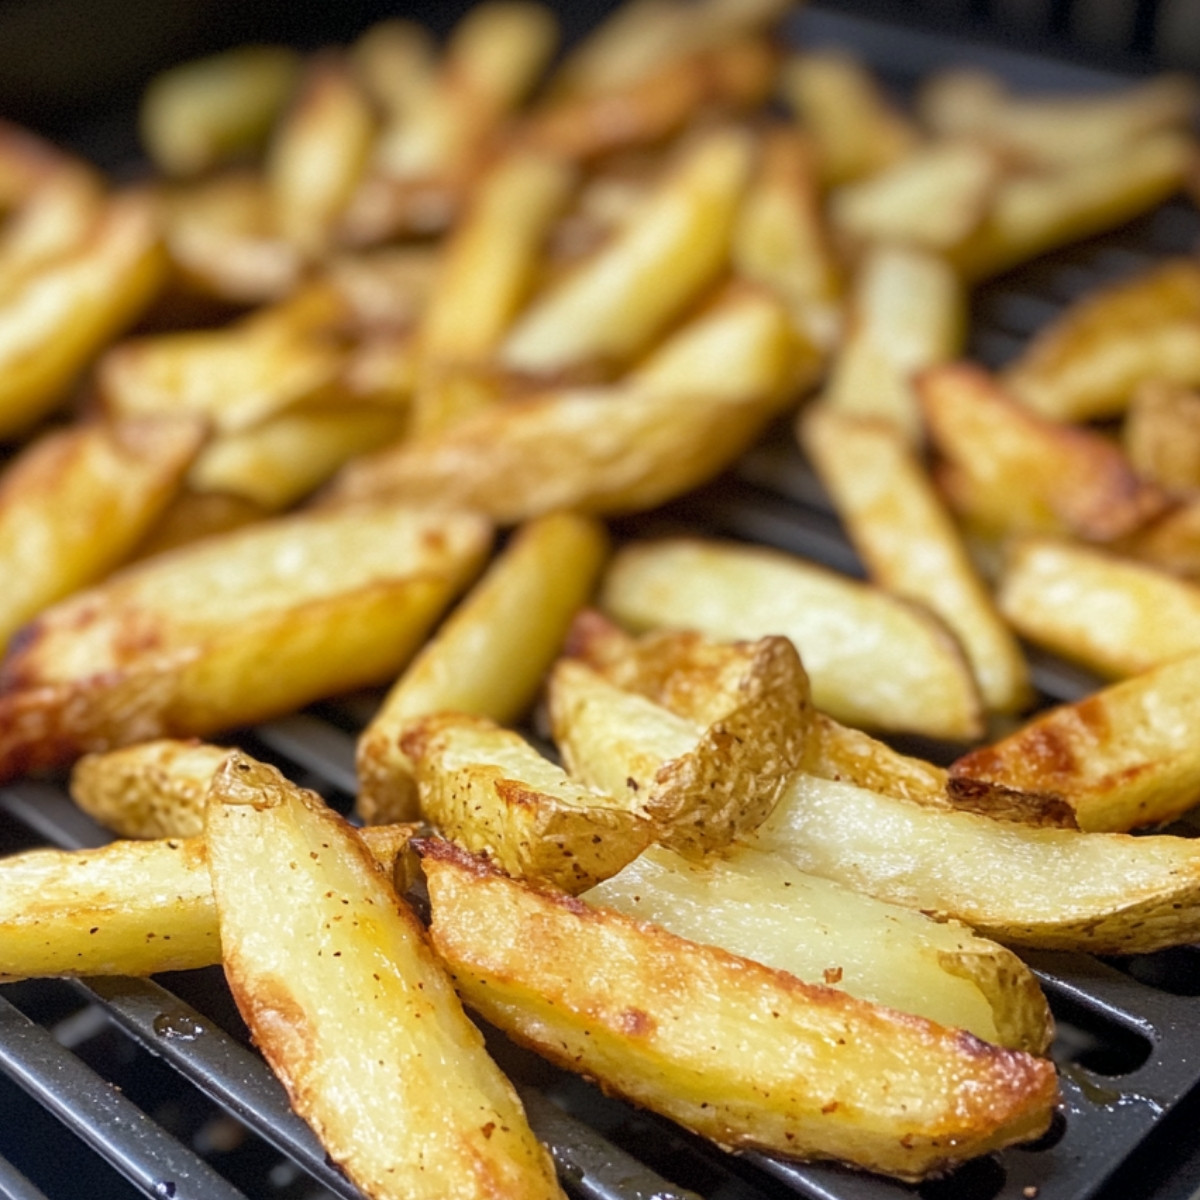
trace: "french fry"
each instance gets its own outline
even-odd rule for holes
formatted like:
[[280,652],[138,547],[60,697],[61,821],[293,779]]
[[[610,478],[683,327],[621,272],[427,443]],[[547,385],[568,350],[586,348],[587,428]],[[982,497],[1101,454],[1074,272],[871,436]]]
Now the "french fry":
[[261,520],[271,515],[254,502],[242,497],[209,492],[201,493],[192,491],[184,485],[132,553],[131,561],[152,557],[213,535],[230,532]]
[[78,250],[34,273],[17,289],[0,299],[0,436],[21,432],[62,401],[66,392],[95,353],[137,316],[160,289],[166,270],[153,202],[147,194],[131,192],[112,198]]
[[99,579],[126,559],[173,499],[204,438],[203,426],[189,419],[164,417],[111,423],[91,422],[45,434],[10,462],[0,480],[0,561],[6,564],[6,585],[0,605],[0,643],[5,642],[26,622],[54,602]]
[[572,781],[565,772],[534,751],[520,736],[482,717],[445,713],[410,721],[400,738],[401,747],[414,772],[419,789],[421,815],[446,837],[483,856],[511,875],[575,894],[597,883],[621,869],[649,844],[654,832],[651,821],[602,794]]
[[856,999],[626,917],[512,881],[447,843],[420,844],[431,902],[433,943],[469,1005],[521,1043],[728,1148],[758,1148],[789,1157],[839,1159],[909,1180],[942,1170],[954,1160],[1035,1136],[1046,1127],[1058,1095],[1051,1063]]
[[[78,850],[37,849],[0,859],[0,980],[49,976],[146,975],[211,966],[221,962],[221,942],[205,837],[199,836],[116,841],[98,849]],[[414,826],[376,826],[360,835],[384,871],[402,883],[407,879],[407,853]]]
[[753,847],[784,856],[801,870],[833,880],[878,899],[961,921],[979,934],[1010,945],[1109,954],[1141,953],[1194,941],[1200,924],[1200,845],[1190,839],[1163,835],[1147,837],[1023,825],[968,812],[941,811],[843,783],[798,773],[767,820],[743,840]]
[[1114,550],[1179,576],[1193,580],[1200,578],[1200,493],[1189,493],[1185,498],[1165,514],[1114,545]]
[[203,833],[205,805],[208,789],[217,770],[229,753],[229,749],[194,739],[157,739],[103,753],[85,755],[71,769],[69,788],[72,798],[82,810],[120,837],[144,839],[197,837]]
[[940,256],[911,247],[880,245],[869,248],[860,261],[852,285],[844,336],[836,350],[821,397],[822,403],[843,412],[888,419],[916,444],[923,439],[923,424],[913,379],[919,371],[950,360],[961,352],[966,326],[966,294],[955,273]]
[[39,185],[75,161],[65,152],[49,141],[10,121],[0,119],[0,213],[6,213],[22,205]]
[[714,946],[810,982],[823,983],[856,997],[947,1025],[964,1028],[988,1042],[1035,1054],[1046,1053],[1054,1024],[1033,974],[1012,952],[977,937],[957,922],[939,923],[909,909],[882,903],[827,880],[798,871],[782,858],[741,846],[697,861],[653,845],[622,869],[582,894],[586,902],[651,923],[692,941]]
[[547,293],[534,298],[500,349],[502,363],[516,370],[547,374],[581,368],[610,370],[627,364],[714,281],[727,263],[736,213],[753,164],[753,142],[743,130],[719,129],[701,138],[689,148],[642,207],[613,240]]
[[923,604],[943,619],[960,641],[973,669],[985,706],[996,712],[1016,712],[1027,706],[1033,698],[1028,667],[1018,643],[996,609],[989,590],[976,572],[960,533],[902,434],[889,424],[845,416],[833,409],[817,407],[806,411],[798,428],[802,443],[834,501],[834,505],[873,582],[895,594]]
[[754,546],[681,538],[633,544],[616,553],[602,586],[600,606],[620,623],[632,629],[692,628],[717,639],[732,640],[779,634],[791,638],[805,663],[816,707],[852,725],[882,730],[918,732],[937,737],[971,739],[983,732],[978,688],[956,638],[929,612],[791,555]]
[[1080,828],[1091,831],[1124,831],[1171,821],[1200,801],[1200,756],[1190,723],[1200,688],[1200,655],[1193,654],[1167,663],[1073,703],[1050,710],[995,744],[972,750],[952,764],[949,784],[952,795],[968,797],[981,811],[995,795],[1000,805],[1009,791],[1045,798],[1048,804],[1068,804]]
[[402,18],[385,18],[372,25],[356,38],[348,53],[352,69],[377,105],[385,111],[388,122],[402,121],[417,107],[430,85],[436,71],[437,49],[431,32],[418,22]]
[[272,769],[236,754],[214,781],[206,832],[225,970],[233,996],[257,1044],[286,1088],[294,1109],[312,1126],[331,1158],[366,1193],[381,1200],[437,1200],[507,1195],[539,1200],[562,1200],[550,1156],[531,1133],[515,1091],[487,1055],[481,1033],[464,1015],[449,977],[432,954],[418,918],[404,905],[352,830],[314,795],[291,785]]
[[1120,448],[1095,431],[1049,420],[1025,408],[981,369],[964,363],[932,369],[922,374],[918,385],[930,439],[942,459],[936,471],[937,483],[956,513],[986,534],[1002,535],[1014,532],[1071,535],[1098,542],[1110,541],[1137,530],[1168,508],[1169,498],[1162,490],[1138,478]]
[[1122,443],[1133,467],[1142,476],[1173,492],[1200,491],[1200,394],[1186,387],[1159,378],[1145,381],[1134,393],[1122,428]]
[[1200,384],[1200,266],[1188,259],[1175,259],[1115,284],[1100,288],[1074,303],[1036,335],[1025,350],[1002,375],[1003,383],[1024,403],[1045,417],[1065,421],[1080,421],[1117,415],[1125,410],[1139,385],[1152,379],[1187,385]]
[[1111,679],[1122,679],[1200,649],[1200,586],[1151,566],[1088,547],[1051,538],[1027,537],[1013,541],[997,595],[1001,611],[1021,636]]
[[[576,514],[552,513],[525,526],[394,685],[358,741],[356,759],[359,783],[357,811],[367,823],[414,818],[417,812],[412,766],[398,742],[404,726],[412,719],[444,710],[489,717],[500,723],[511,723],[522,717],[533,702],[546,671],[559,650],[572,616],[589,598],[607,551],[607,535],[598,523]],[[463,661],[471,662],[471,671],[462,670]]]
[[706,704],[707,725],[686,719],[640,694],[617,686],[582,662],[564,658],[556,664],[549,683],[549,708],[553,735],[570,775],[612,799],[612,803],[654,822],[658,842],[692,854],[720,848],[758,825],[773,808],[789,774],[801,764],[813,717],[807,679],[793,645],[782,637],[766,637],[745,648],[742,670],[721,680],[724,685]]
[[7,779],[37,766],[65,765],[82,754],[161,736],[193,736],[258,720],[330,694],[392,677],[420,644],[441,611],[479,566],[488,549],[489,525],[475,514],[429,514],[386,506],[283,518],[198,543],[133,567],[48,609],[20,633],[0,672],[0,709],[4,733],[0,740],[0,774]]
[[300,56],[288,47],[260,45],[239,47],[166,70],[155,77],[143,93],[139,121],[142,143],[157,167],[170,176],[194,176],[231,158],[260,148],[294,88],[300,72]]

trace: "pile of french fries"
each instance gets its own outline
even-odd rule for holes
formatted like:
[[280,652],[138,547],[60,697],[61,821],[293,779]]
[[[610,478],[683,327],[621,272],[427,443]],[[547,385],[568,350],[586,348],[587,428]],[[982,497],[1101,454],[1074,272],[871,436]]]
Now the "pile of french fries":
[[[781,42],[782,0],[633,0],[562,57],[551,12],[525,0],[485,0],[441,44],[401,19],[316,55],[252,46],[166,71],[141,106],[149,177],[126,187],[20,129],[0,124],[0,431],[13,445],[1,479],[0,780],[69,769],[73,798],[119,838],[98,851],[35,850],[0,861],[0,978],[170,971],[220,963],[256,1041],[336,1163],[371,1197],[561,1196],[553,1167],[462,1005],[552,1060],[715,1141],[918,1180],[1046,1131],[1058,1101],[1049,1007],[1015,946],[1135,954],[1200,939],[1200,842],[1156,831],[1200,801],[1200,307],[1200,261],[1170,261],[1073,304],[998,376],[961,359],[972,283],[1150,210],[1195,179],[1195,85],[1163,77],[1103,97],[1021,97],[981,72],[949,70],[924,82],[906,111],[853,59]],[[789,419],[866,569],[866,583],[769,548],[682,536],[612,545],[604,518],[651,509],[716,477],[782,415]],[[355,822],[226,742],[254,722],[363,687],[388,688],[359,741]],[[1079,703],[1036,713],[1025,642],[1084,664],[1112,681]],[[897,752],[883,734],[919,734],[957,747],[941,764]],[[403,898],[414,884],[428,891],[428,929]]]

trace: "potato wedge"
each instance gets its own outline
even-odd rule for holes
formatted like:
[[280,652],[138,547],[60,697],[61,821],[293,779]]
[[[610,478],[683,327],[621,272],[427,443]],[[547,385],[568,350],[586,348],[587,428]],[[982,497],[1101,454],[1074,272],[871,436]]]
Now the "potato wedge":
[[69,788],[73,801],[98,822],[122,838],[187,838],[202,835],[207,794],[212,778],[229,753],[227,748],[191,739],[157,739],[103,753],[87,754],[72,767]]
[[761,822],[774,806],[789,775],[801,763],[811,720],[808,681],[792,644],[782,637],[765,637],[748,648],[740,673],[727,675],[719,696],[708,700],[710,721],[705,725],[682,718],[638,693],[619,688],[582,662],[565,658],[556,664],[548,686],[552,734],[572,777],[612,798],[612,803],[654,822],[661,843],[693,854],[720,848]]
[[421,843],[431,903],[433,945],[454,975],[466,1002],[516,1040],[729,1148],[758,1148],[796,1158],[832,1158],[913,1180],[1000,1145],[1037,1136],[1049,1121],[1058,1095],[1052,1063],[851,997],[604,909],[512,881],[446,842]]
[[1029,537],[1016,540],[1010,547],[998,594],[1000,609],[1021,636],[1111,679],[1125,678],[1200,649],[1200,585],[1174,577],[1158,568],[1081,545],[1049,538]]
[[601,793],[580,786],[517,735],[482,717],[445,713],[410,721],[401,737],[401,748],[413,765],[420,796],[421,815],[450,840],[484,856],[511,875],[576,894],[620,870],[648,845],[654,833],[653,823]]
[[800,872],[784,859],[739,845],[696,862],[661,846],[651,846],[617,873],[582,894],[583,900],[659,926],[681,937],[719,948],[814,983],[823,983],[858,998],[969,1031],[985,1041],[1034,1054],[1046,1052],[1054,1023],[1036,980],[1014,953],[976,936],[958,922],[941,923],[899,906],[884,904],[828,880]]
[[798,774],[771,815],[745,841],[753,847],[785,857],[803,871],[834,880],[877,899],[963,922],[981,935],[1010,945],[1109,954],[1141,953],[1194,941],[1200,933],[1200,841],[1170,836],[1141,837],[1058,828],[1036,828],[968,812],[940,811],[850,785]]
[[0,477],[0,557],[6,581],[0,601],[0,645],[48,605],[97,580],[124,561],[169,505],[205,436],[201,423],[189,419],[165,417],[81,424],[42,436],[16,456]]
[[1137,477],[1121,449],[1095,431],[1052,421],[1026,409],[980,368],[961,363],[931,369],[920,376],[918,387],[931,441],[941,458],[936,474],[938,484],[957,513],[985,534],[1054,533],[1103,542],[1129,534],[1166,510],[1171,500],[1161,489]]
[[1188,655],[1106,688],[1075,703],[1053,708],[995,744],[972,750],[951,765],[949,785],[952,796],[968,797],[980,812],[994,795],[1002,805],[1005,793],[1018,792],[1070,807],[1080,828],[1091,831],[1124,831],[1170,821],[1200,802],[1200,750],[1194,730],[1195,699],[1200,692],[1200,653]]
[[354,832],[315,795],[291,785],[272,768],[235,754],[215,779],[207,819],[207,839],[226,978],[256,1043],[287,1090],[294,1109],[310,1124],[331,1157],[364,1192],[381,1200],[430,1200],[505,1195],[562,1200],[549,1154],[531,1133],[516,1093],[485,1052],[482,1036],[462,1011],[450,980],[428,947],[420,921],[399,898]]
[[1021,401],[1045,417],[1063,421],[1081,421],[1123,413],[1139,385],[1151,379],[1187,385],[1200,384],[1200,265],[1189,259],[1174,259],[1117,283],[1095,289],[1071,305],[1033,338],[1026,349],[1003,373],[1002,382]]
[[473,514],[422,514],[392,506],[293,516],[214,538],[137,565],[49,609],[23,630],[0,671],[0,776],[7,778],[36,766],[65,765],[83,753],[163,736],[192,736],[264,718],[341,690],[388,679],[408,659],[441,611],[479,567],[489,543],[489,524]]
[[1200,394],[1190,388],[1158,378],[1141,384],[1133,394],[1122,428],[1122,443],[1135,470],[1145,478],[1173,492],[1200,491]]
[[217,493],[197,493],[184,486],[133,552],[131,561],[148,558],[215,534],[226,533],[257,522],[271,515],[255,503],[245,498]]
[[[0,859],[0,981],[47,976],[144,975],[216,965],[221,961],[221,942],[205,837],[197,836],[114,842],[97,849],[77,850],[37,849]],[[384,870],[405,887],[409,877],[408,848],[415,826],[381,825],[362,831],[363,841]]]
[[929,612],[791,555],[766,548],[695,539],[679,538],[631,544],[616,554],[603,582],[600,606],[618,622],[634,630],[692,628],[717,639],[736,640],[778,634],[789,637],[799,651],[812,684],[813,701],[818,708],[851,725],[884,730],[918,732],[937,737],[970,739],[983,732],[978,688],[956,638]]
[[416,818],[417,800],[411,765],[398,743],[401,731],[409,719],[446,710],[488,717],[504,725],[519,720],[532,704],[546,672],[559,651],[572,615],[588,600],[607,552],[607,537],[601,525],[586,517],[555,512],[523,526],[484,576],[396,682],[358,741],[356,757],[359,785],[357,812],[368,823]]

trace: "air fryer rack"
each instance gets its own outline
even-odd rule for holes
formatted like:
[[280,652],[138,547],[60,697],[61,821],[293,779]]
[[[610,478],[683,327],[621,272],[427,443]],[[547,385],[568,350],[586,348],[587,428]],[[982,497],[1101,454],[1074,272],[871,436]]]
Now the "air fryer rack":
[[[836,1167],[789,1164],[756,1154],[729,1156],[657,1117],[634,1110],[488,1032],[489,1044],[520,1090],[535,1130],[550,1147],[567,1191],[583,1200],[760,1200],[792,1196],[815,1200],[1112,1200],[1133,1195],[1172,1200],[1200,1199],[1200,1153],[1184,1140],[1200,1109],[1200,951],[1189,948],[1109,963],[1082,955],[1026,953],[1045,988],[1061,1030],[1055,1044],[1064,1100],[1061,1115],[1041,1142],[974,1161],[943,1180],[912,1187]],[[31,980],[0,988],[0,1200],[64,1200],[66,1196],[157,1197],[172,1200],[358,1200],[359,1194],[332,1165],[250,1043],[217,968],[147,979]],[[862,572],[817,481],[782,425],[718,482],[653,514],[618,523],[618,537],[687,528],[777,546],[855,575]],[[998,367],[1069,300],[1170,255],[1196,251],[1200,217],[1179,201],[1108,235],[1048,256],[977,291],[969,354]],[[814,8],[795,22],[802,42],[842,44],[856,51],[899,88],[940,65],[969,62],[1000,71],[1017,87],[1071,89],[1120,83],[1109,74]],[[379,697],[364,694],[267,723],[232,739],[348,811],[354,786],[353,739]],[[73,806],[59,782],[23,782],[0,790],[0,854],[44,844],[74,847],[103,844],[109,835]],[[1086,672],[1033,651],[1035,681],[1045,703],[1074,699],[1097,684]],[[944,757],[948,748],[924,745],[922,751]]]

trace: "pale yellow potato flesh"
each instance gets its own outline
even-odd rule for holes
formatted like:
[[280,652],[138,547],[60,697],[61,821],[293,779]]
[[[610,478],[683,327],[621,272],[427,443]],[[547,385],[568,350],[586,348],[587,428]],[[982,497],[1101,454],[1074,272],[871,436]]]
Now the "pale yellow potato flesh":
[[600,792],[581,786],[517,735],[482,717],[443,713],[409,722],[400,738],[403,749],[412,762],[419,791],[421,816],[451,840],[483,856],[511,875],[576,894],[620,870],[648,844],[654,832],[651,822]]
[[454,975],[467,1004],[519,1042],[728,1148],[757,1148],[791,1157],[837,1159],[910,1180],[939,1171],[955,1161],[1037,1135],[1046,1127],[1057,1099],[1054,1067],[1049,1061],[989,1045],[966,1033],[863,1001],[633,919],[511,880],[447,843],[422,843],[431,904],[433,944]]
[[120,421],[83,423],[37,438],[9,462],[0,481],[0,563],[4,564],[5,585],[0,596],[0,644],[6,642],[24,623],[51,604],[101,578],[127,558],[170,504],[206,435],[200,422],[185,418],[163,417]]
[[788,637],[799,651],[810,679],[815,707],[851,725],[873,729],[918,732],[952,739],[977,737],[982,731],[980,700],[975,682],[957,639],[929,612],[795,556],[759,547],[697,539],[679,538],[631,544],[618,552],[608,570],[602,588],[600,604],[615,620],[635,630],[691,628],[723,640],[749,639],[774,634]]
[[1052,709],[998,742],[971,751],[951,765],[949,785],[952,795],[969,797],[980,810],[994,797],[1000,805],[1011,790],[1070,807],[1080,828],[1089,831],[1124,831],[1170,821],[1200,802],[1200,739],[1196,738],[1195,717],[1200,685],[1200,653],[1193,653],[1108,687],[1074,703]]
[[888,902],[961,921],[982,935],[1011,945],[1115,954],[1141,953],[1194,941],[1200,933],[1200,843],[1181,837],[1147,837],[1028,826],[971,813],[940,811],[854,786],[799,773],[767,820],[745,841],[756,848],[781,855],[802,869]]
[[410,719],[443,710],[489,717],[501,724],[513,724],[527,712],[560,648],[571,618],[590,596],[609,548],[604,527],[586,516],[554,512],[524,526],[397,680],[357,742],[356,758],[359,786],[356,811],[369,823],[415,818],[417,809],[412,767],[399,745],[399,734]]
[[486,1053],[481,1033],[464,1014],[447,973],[429,948],[420,921],[402,901],[354,832],[315,795],[291,785],[272,768],[235,754],[213,783],[206,834],[226,978],[257,1045],[286,1088],[293,1108],[311,1125],[333,1162],[375,1200],[436,1200],[520,1196],[535,1200],[562,1200],[550,1156],[532,1134],[515,1091]]
[[652,923],[695,942],[712,945],[811,982],[834,987],[859,998],[971,1032],[985,1041],[1037,1054],[1046,1052],[1054,1024],[1035,978],[1013,952],[978,937],[958,922],[936,922],[914,911],[877,901],[832,881],[801,872],[781,857],[740,846],[696,862],[661,846],[652,846],[614,875],[581,894],[588,903]]
[[1009,548],[997,595],[1001,611],[1022,637],[1114,680],[1143,672],[1161,663],[1200,650],[1200,586],[1152,566],[1082,545],[1050,538],[1027,537],[1015,540]]
[[[37,849],[0,859],[0,980],[52,976],[124,975],[140,976],[215,965],[221,961],[221,942],[205,837],[197,836],[114,842],[97,849],[77,850]],[[397,880],[397,887],[408,882],[408,845],[416,827],[388,825],[361,831],[364,841],[382,869]]]
[[35,765],[65,764],[81,754],[156,737],[199,735],[265,718],[330,694],[388,679],[409,659],[445,606],[479,568],[489,548],[491,526],[477,514],[425,513],[393,506],[351,507],[333,513],[293,515],[192,544],[132,567],[40,614],[11,649],[0,682],[4,735],[0,739],[0,774],[10,777]]

